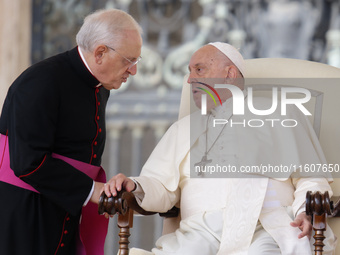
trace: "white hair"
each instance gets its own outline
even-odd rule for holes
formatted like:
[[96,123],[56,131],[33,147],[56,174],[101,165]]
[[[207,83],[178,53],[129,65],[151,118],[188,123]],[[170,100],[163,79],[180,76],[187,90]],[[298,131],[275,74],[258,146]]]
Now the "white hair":
[[110,9],[106,10],[98,10],[84,18],[84,22],[82,26],[76,36],[77,45],[86,51],[93,51],[97,45],[103,44],[108,45],[114,46],[118,41],[122,39],[125,30],[135,30],[142,34],[142,29],[132,16],[125,12],[117,9]]

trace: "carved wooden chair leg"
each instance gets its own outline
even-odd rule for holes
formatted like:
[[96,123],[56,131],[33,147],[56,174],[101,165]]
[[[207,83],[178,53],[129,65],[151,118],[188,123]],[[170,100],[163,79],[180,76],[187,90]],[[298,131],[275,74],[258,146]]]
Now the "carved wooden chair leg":
[[129,255],[129,250],[128,245],[129,243],[130,229],[133,225],[133,209],[130,209],[129,200],[132,195],[124,191],[118,193],[116,197],[107,197],[104,192],[102,193],[99,201],[98,212],[100,214],[108,213],[109,215],[113,215],[118,214],[118,222],[117,224],[120,229],[120,233],[119,234],[120,238],[119,243],[119,255]]
[[[120,235],[119,246],[119,255],[129,255],[129,242],[130,230],[133,226],[133,217],[134,211],[142,215],[152,215],[156,213],[156,212],[145,211],[144,209],[139,206],[133,193],[122,190],[115,197],[107,197],[104,192],[101,195],[99,202],[98,209],[98,213],[101,214],[108,213],[109,215],[113,215],[118,214],[118,220],[117,224],[120,229],[119,237]],[[165,213],[159,214],[164,217],[177,217],[179,214],[179,208],[175,207]]]
[[118,214],[118,227],[120,228],[119,237],[120,237],[119,244],[119,255],[128,255],[129,253],[129,248],[128,246],[129,244],[130,228],[134,227],[133,226],[133,210],[129,209],[127,209],[126,215]]
[[315,255],[322,255],[323,253],[323,247],[325,246],[323,242],[324,238],[325,240],[324,232],[326,229],[326,214],[318,215],[313,214],[313,228],[315,232],[314,238],[315,242],[313,245],[314,245],[315,249]]

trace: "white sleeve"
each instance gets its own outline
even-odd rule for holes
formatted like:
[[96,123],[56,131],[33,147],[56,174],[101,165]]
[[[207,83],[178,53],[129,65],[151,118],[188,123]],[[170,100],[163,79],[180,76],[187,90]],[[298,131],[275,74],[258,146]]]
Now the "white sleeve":
[[137,201],[140,206],[142,202],[142,201],[144,198],[145,194],[143,189],[139,183],[133,178],[129,178],[135,183],[136,187],[134,191],[132,191],[135,196],[136,200]]
[[300,213],[304,211],[305,211],[305,207],[304,207],[306,199],[306,195],[307,191],[313,191],[311,192],[319,191],[323,193],[327,191],[329,192],[329,196],[331,197],[333,193],[331,188],[327,179],[322,177],[317,177],[313,178],[309,177],[311,178],[292,178],[292,182],[295,188],[294,197],[295,198],[292,206],[295,217],[296,216]]

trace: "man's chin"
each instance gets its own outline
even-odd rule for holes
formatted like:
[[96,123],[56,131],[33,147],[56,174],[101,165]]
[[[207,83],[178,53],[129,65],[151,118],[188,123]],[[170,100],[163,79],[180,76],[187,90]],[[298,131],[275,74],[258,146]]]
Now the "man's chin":
[[[194,97],[193,99],[195,104],[197,108],[201,109],[202,105],[202,101],[200,97],[198,98],[199,97]],[[216,106],[212,105],[211,104],[209,101],[206,107],[207,107],[207,110],[209,110],[215,107]]]
[[[217,107],[214,105],[210,105],[209,103],[206,107],[207,112],[208,112],[213,109]],[[195,101],[194,101],[197,108],[200,109],[202,108],[201,100],[197,101],[199,102]]]
[[196,99],[194,96],[194,102],[197,108],[201,109],[201,99]]
[[103,84],[103,87],[107,89],[108,90],[116,90],[120,88],[122,84],[120,81],[120,83],[116,82],[117,83],[107,84]]

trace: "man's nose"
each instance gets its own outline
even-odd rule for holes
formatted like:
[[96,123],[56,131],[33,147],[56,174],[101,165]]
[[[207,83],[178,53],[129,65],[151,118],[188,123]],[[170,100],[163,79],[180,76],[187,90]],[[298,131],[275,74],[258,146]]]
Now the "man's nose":
[[199,83],[200,78],[197,77],[197,76],[190,74],[187,79],[187,83],[191,84],[195,83]]
[[187,84],[188,82],[190,84],[193,80],[194,78],[191,72],[188,76],[187,80]]
[[130,67],[129,67],[127,71],[130,73],[128,74],[135,75],[137,72],[137,65],[138,64],[134,65]]

